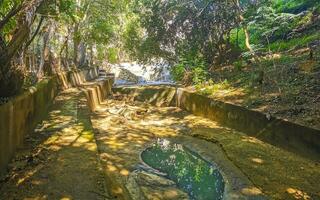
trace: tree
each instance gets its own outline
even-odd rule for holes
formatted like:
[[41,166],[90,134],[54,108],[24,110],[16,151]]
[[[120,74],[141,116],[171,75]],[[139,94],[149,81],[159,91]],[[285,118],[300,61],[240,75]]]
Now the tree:
[[[116,28],[118,16],[114,17],[117,10],[123,10],[127,2],[126,0],[121,1],[111,0],[107,1],[101,0],[94,1],[84,0],[2,0],[0,3],[0,76],[0,97],[5,97],[12,96],[18,93],[21,89],[27,76],[37,74],[39,80],[48,75],[60,70],[62,65],[64,70],[69,70],[73,65],[73,68],[84,67],[94,63],[93,59],[98,59],[98,49],[106,49],[105,46],[109,45],[110,38],[115,37],[114,30]],[[103,48],[97,48],[97,46],[103,46]],[[73,61],[69,60],[73,56]]]
[[164,1],[156,0],[146,1],[136,1],[136,9],[141,21],[141,25],[145,30],[146,36],[141,43],[140,50],[145,51],[144,55],[149,55],[165,57],[169,60],[176,61],[179,56],[187,51],[195,55],[201,54],[205,59],[207,63],[222,63],[225,59],[225,54],[228,48],[228,36],[231,30],[237,25],[236,12],[235,6],[231,1],[213,0],[190,1],[184,0]]
[[[13,58],[18,59],[19,55],[21,57],[23,46],[28,39],[30,35],[30,28],[35,20],[36,14],[38,10],[43,2],[43,0],[27,0],[23,2],[22,1],[20,10],[10,17],[11,18],[17,14],[17,25],[12,35],[12,39],[6,44],[3,42],[0,51],[0,97],[6,96],[10,96],[16,94],[20,90],[23,83],[23,76],[22,69],[13,62]],[[3,27],[11,20],[5,20]],[[6,16],[9,16],[13,9],[11,9]],[[5,17],[2,21],[6,19]],[[0,40],[4,41],[4,39]]]

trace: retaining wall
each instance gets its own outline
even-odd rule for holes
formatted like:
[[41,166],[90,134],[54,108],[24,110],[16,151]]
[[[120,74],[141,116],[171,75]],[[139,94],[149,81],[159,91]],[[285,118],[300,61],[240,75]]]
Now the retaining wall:
[[41,81],[37,86],[32,88],[20,95],[12,99],[7,103],[0,106],[0,176],[6,172],[6,168],[14,153],[17,148],[22,145],[24,139],[27,134],[34,130],[37,124],[47,115],[48,109],[55,97],[61,89],[65,89],[83,84],[85,82],[93,79],[98,76],[98,68],[89,68],[91,69],[73,71],[64,73],[60,73],[50,79]]
[[84,84],[88,81],[92,80],[98,77],[99,72],[98,71],[98,67],[96,67],[92,68],[83,70],[77,70],[64,73],[61,73],[57,74],[58,78],[58,82],[60,87],[62,90],[83,85]]
[[316,160],[320,160],[320,130],[317,130],[277,118],[273,117],[267,118],[265,114],[255,111],[247,109],[243,107],[215,100],[195,93],[189,92],[180,88],[177,91],[176,97],[177,106],[186,110],[196,115],[199,115],[210,119],[216,121],[222,125],[238,130],[248,135],[258,138],[263,141],[310,158]]
[[[181,88],[169,87],[126,87],[122,88],[115,88],[114,91],[128,95],[133,95],[135,100],[137,100],[152,103],[157,105],[161,105],[156,103],[163,100],[170,102],[170,105],[174,105],[190,112],[196,115],[202,116],[218,122],[220,125],[232,128],[254,137],[258,138],[263,141],[309,158],[318,161],[320,160],[320,130],[317,130],[277,118],[273,117],[268,118],[263,113],[247,109],[243,107],[219,101],[191,92],[185,90]],[[173,93],[171,92],[174,91],[174,95],[167,95]],[[169,104],[162,104],[166,106]]]
[[175,106],[176,98],[176,88],[172,87],[158,86],[150,86],[146,87],[116,87],[112,89],[116,96],[118,92],[119,94],[123,95],[126,95],[132,99],[132,100],[145,102],[153,105],[160,106]]
[[99,81],[94,82],[96,83],[82,85],[81,90],[85,93],[88,105],[91,111],[95,111],[100,105],[104,104],[105,100],[106,99],[108,95],[112,94],[112,86],[114,82],[114,78],[113,77],[109,77],[109,78]]

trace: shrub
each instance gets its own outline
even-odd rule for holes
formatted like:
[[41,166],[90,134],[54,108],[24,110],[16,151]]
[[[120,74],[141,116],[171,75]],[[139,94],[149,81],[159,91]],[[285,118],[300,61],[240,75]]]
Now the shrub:
[[198,93],[202,94],[203,95],[211,95],[220,90],[226,90],[230,88],[231,87],[228,81],[228,80],[225,79],[224,81],[216,83],[211,79],[205,83],[196,85],[195,87]]
[[118,62],[118,49],[116,48],[109,48],[107,54],[107,56],[109,63],[114,64]]
[[237,71],[242,71],[242,70],[245,65],[246,64],[242,61],[244,60],[240,60],[238,61],[237,61],[233,63],[234,67]]
[[320,39],[320,33],[313,33],[315,34],[307,35],[306,35],[300,38],[295,38],[288,40],[277,41],[269,45],[270,50],[275,51],[283,51],[288,50],[295,47],[301,47],[305,46],[312,41]]
[[22,70],[20,68],[16,67],[12,67],[10,68],[6,68],[6,70],[1,72],[4,74],[2,75],[4,76],[0,77],[0,97],[10,97],[15,95],[21,92],[24,81],[24,74]]
[[196,56],[194,57],[190,55],[183,55],[179,60],[178,64],[174,65],[171,69],[171,73],[174,80],[180,82],[187,85],[192,84],[200,84],[206,81],[208,76],[208,69],[207,65],[202,57]]

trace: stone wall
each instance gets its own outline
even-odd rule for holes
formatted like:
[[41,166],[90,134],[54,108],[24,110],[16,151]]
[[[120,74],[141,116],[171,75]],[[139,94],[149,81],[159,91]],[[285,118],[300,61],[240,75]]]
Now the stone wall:
[[98,76],[98,68],[91,68],[80,71],[73,71],[64,73],[60,73],[56,76],[38,83],[36,87],[31,88],[22,94],[12,99],[7,103],[0,106],[0,176],[5,173],[7,165],[14,154],[15,150],[22,144],[26,134],[30,133],[36,126],[46,115],[49,107],[60,90],[81,85],[87,81],[94,79]]

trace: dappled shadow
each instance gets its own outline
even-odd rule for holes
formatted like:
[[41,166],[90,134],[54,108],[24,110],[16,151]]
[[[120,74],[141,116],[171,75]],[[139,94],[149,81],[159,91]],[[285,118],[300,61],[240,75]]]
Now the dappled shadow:
[[89,111],[86,107],[86,99],[75,89],[71,89],[58,96],[47,119],[37,127],[36,131],[28,136],[25,143],[24,148],[19,150],[15,158],[11,164],[11,170],[6,180],[1,184],[0,195],[0,199],[101,199],[105,199],[103,187],[103,176],[98,166],[96,146],[89,116]]
[[174,138],[180,135],[192,136],[198,138],[217,144],[222,148],[228,158],[253,182],[256,187],[243,187],[241,192],[245,195],[250,196],[255,196],[264,193],[276,199],[292,199],[293,195],[287,192],[287,188],[296,188],[304,194],[313,198],[319,197],[319,191],[317,187],[317,182],[320,177],[320,174],[317,163],[291,153],[271,145],[260,140],[229,128],[220,125],[220,124],[202,117],[192,115],[178,108],[168,107],[156,107],[140,102],[134,102],[124,99],[118,100],[107,100],[105,105],[95,113],[92,119],[94,127],[98,132],[97,137],[100,156],[103,162],[104,169],[110,180],[110,186],[114,189],[124,193],[126,189],[125,185],[127,179],[133,171],[139,167],[140,159],[140,153],[158,138]]

